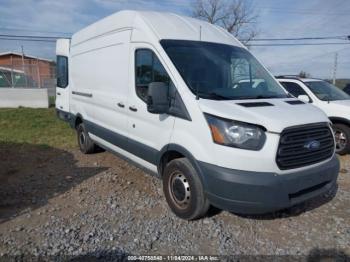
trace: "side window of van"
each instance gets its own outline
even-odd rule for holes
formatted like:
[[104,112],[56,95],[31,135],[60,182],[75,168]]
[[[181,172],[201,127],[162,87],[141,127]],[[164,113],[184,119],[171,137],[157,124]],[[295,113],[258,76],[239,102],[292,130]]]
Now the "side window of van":
[[57,80],[57,87],[64,88],[68,86],[68,58],[64,56],[57,56],[56,72]]
[[145,102],[147,98],[148,87],[150,83],[155,82],[165,82],[168,86],[170,82],[170,78],[166,71],[157,57],[151,50],[147,49],[140,49],[136,50],[135,57],[135,72],[136,76],[135,80],[136,84],[136,92],[139,97]]

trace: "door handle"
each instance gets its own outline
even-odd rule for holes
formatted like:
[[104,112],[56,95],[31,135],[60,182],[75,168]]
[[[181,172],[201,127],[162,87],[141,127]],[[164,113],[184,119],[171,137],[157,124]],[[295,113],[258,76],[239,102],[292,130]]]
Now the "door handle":
[[57,92],[57,95],[61,95],[61,93]]
[[117,105],[122,108],[124,108],[126,106],[121,102],[120,101]]
[[82,92],[72,91],[72,94],[85,97],[89,97],[89,98],[93,97],[92,93],[86,93]]
[[134,106],[130,106],[129,109],[134,112],[138,111],[136,110],[138,109]]

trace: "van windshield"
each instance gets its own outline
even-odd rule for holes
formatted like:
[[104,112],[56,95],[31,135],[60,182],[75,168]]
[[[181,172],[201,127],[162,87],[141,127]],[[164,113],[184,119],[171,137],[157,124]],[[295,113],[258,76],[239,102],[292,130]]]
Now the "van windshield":
[[162,40],[161,44],[188,86],[194,94],[201,98],[220,100],[249,99],[278,98],[284,98],[289,96],[284,90],[276,81],[250,53],[243,48],[222,44],[197,41],[171,40]]
[[309,88],[320,100],[327,101],[345,100],[350,99],[350,97],[348,94],[341,90],[337,87],[327,82],[323,81],[307,81],[309,82],[305,82],[305,83]]

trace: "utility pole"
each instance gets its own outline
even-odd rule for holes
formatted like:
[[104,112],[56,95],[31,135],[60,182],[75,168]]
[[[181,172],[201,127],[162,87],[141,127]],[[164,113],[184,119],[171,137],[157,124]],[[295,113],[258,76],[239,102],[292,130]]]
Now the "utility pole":
[[41,81],[40,68],[40,64],[38,56],[36,60],[37,60],[37,74],[38,84],[38,88],[41,88]]
[[333,77],[333,85],[334,85],[336,84],[336,80],[337,66],[338,53],[336,51],[335,55],[334,60]]
[[23,45],[21,45],[22,57],[22,71],[24,72],[25,82],[26,87],[28,87],[27,79],[27,75],[25,70],[24,59],[24,50]]
[[13,75],[14,71],[13,73],[14,68],[13,59],[13,53],[11,56],[11,87],[14,88],[14,79]]

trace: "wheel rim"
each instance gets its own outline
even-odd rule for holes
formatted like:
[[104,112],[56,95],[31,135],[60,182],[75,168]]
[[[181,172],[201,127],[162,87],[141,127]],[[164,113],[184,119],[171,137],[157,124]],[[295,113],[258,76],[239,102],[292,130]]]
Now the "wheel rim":
[[336,150],[337,152],[341,151],[345,149],[347,144],[347,139],[346,134],[342,131],[338,129],[337,129],[333,131],[335,132],[334,133],[336,145]]
[[80,132],[79,137],[79,141],[81,146],[84,146],[85,144],[85,136],[84,132]]
[[172,173],[169,180],[169,189],[170,195],[175,205],[180,209],[185,209],[189,206],[191,198],[191,193],[190,186],[186,177],[180,172],[175,171],[177,172]]

